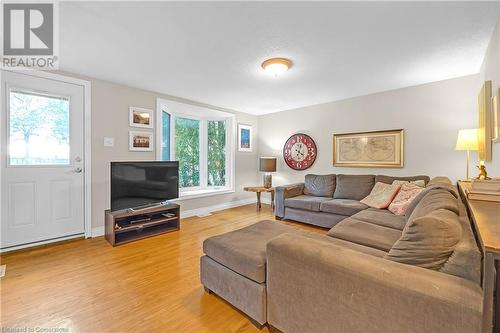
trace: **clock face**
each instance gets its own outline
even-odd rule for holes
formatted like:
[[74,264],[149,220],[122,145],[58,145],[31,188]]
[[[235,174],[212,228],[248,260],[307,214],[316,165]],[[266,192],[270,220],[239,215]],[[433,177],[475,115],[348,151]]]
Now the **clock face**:
[[289,167],[295,170],[304,170],[310,167],[314,162],[316,158],[317,150],[316,145],[314,141],[310,136],[303,134],[299,133],[291,136],[286,142],[283,149],[283,156],[286,163]]

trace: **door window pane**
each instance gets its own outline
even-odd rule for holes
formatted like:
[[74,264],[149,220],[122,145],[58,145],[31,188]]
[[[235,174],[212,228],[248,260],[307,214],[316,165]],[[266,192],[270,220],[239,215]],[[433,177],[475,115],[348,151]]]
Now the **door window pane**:
[[208,186],[226,186],[226,127],[225,121],[208,121],[208,154],[207,158],[208,170]]
[[69,155],[70,119],[69,99],[35,94],[27,92],[17,91],[10,91],[9,98],[9,165],[69,165]]
[[171,160],[170,159],[170,114],[164,111],[162,111],[162,143],[161,147],[162,151],[161,150],[162,156],[162,160],[167,161]]
[[175,156],[179,163],[179,184],[181,188],[195,187],[200,185],[200,121],[192,119],[180,117],[175,117]]

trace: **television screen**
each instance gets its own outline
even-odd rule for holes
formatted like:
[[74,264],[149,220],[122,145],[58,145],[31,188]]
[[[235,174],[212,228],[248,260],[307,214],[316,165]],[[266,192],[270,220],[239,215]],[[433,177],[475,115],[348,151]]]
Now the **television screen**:
[[111,210],[114,211],[123,209],[134,208],[150,204],[159,203],[163,201],[178,198],[179,194],[179,178],[178,174],[179,170],[178,161],[153,161],[149,162],[111,162]]

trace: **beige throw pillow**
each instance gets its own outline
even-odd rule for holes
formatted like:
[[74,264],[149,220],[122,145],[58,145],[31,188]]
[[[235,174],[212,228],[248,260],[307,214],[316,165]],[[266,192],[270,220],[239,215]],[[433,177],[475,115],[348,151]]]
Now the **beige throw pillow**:
[[405,184],[413,184],[422,188],[425,188],[425,182],[424,180],[406,181],[398,180],[394,180],[392,184],[394,185],[398,185],[402,186]]
[[360,202],[365,204],[371,207],[376,208],[383,209],[388,207],[400,189],[400,185],[396,185],[386,184],[381,182],[377,182],[369,195],[360,201]]
[[428,214],[410,221],[405,227],[402,235],[384,258],[398,262],[435,270],[439,270],[446,262],[453,252],[456,246],[462,237],[462,228],[457,214],[447,209],[439,209]]

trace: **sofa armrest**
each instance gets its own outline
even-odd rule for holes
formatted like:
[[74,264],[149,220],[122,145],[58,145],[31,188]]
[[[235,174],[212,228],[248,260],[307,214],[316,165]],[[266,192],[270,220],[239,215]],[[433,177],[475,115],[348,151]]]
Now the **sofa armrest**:
[[304,183],[298,183],[282,186],[276,187],[275,192],[275,216],[282,218],[284,217],[285,208],[284,205],[284,200],[287,198],[294,197],[303,194],[304,187]]
[[306,332],[480,332],[482,325],[482,289],[476,284],[470,281],[440,272],[394,262],[350,249],[326,241],[293,234],[284,234],[273,239],[267,246],[267,271],[268,323],[286,333]]

